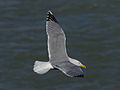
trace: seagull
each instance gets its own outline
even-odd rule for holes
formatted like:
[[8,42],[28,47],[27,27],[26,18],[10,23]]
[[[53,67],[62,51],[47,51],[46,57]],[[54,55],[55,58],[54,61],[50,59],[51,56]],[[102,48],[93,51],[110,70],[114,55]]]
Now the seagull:
[[39,74],[43,74],[47,73],[50,69],[57,69],[61,71],[66,75],[70,77],[84,77],[83,71],[82,71],[81,67],[84,68],[86,68],[86,66],[84,65],[79,61],[75,59],[69,57],[66,50],[66,38],[64,33],[61,27],[51,11],[49,10],[47,14],[46,25],[46,31],[48,38],[48,47],[49,61],[47,62],[39,61],[35,61],[33,69],[33,71]]

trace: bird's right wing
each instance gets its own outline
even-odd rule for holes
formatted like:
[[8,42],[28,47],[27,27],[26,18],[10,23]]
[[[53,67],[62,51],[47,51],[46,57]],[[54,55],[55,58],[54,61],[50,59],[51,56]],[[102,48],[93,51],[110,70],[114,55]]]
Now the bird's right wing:
[[78,66],[75,65],[68,61],[64,61],[66,62],[59,63],[53,66],[58,69],[68,76],[71,77],[84,77],[84,75],[82,69]]

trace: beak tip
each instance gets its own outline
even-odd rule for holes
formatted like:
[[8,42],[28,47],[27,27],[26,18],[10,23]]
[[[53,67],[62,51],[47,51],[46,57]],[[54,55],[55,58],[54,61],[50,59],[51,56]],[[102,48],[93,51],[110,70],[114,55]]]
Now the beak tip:
[[81,67],[86,69],[86,66],[85,65],[81,65]]

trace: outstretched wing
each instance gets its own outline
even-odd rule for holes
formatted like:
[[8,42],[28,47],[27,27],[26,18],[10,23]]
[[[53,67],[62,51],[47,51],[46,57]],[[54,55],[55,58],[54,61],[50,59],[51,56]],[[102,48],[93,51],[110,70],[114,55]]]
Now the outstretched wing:
[[80,67],[73,64],[69,61],[68,56],[66,52],[66,38],[64,33],[62,29],[59,25],[58,22],[53,15],[51,11],[48,11],[48,14],[46,24],[46,30],[48,37],[48,49],[50,64],[51,62],[52,66],[60,70],[68,76],[73,77],[81,77],[85,76],[83,74],[83,72]]
[[84,77],[84,75],[82,69],[80,67],[73,64],[68,61],[64,61],[66,62],[59,63],[55,65],[53,65],[53,66],[61,71],[65,74],[70,77]]
[[67,56],[66,49],[66,38],[64,33],[62,29],[59,25],[58,22],[53,15],[51,11],[48,11],[47,19],[46,24],[46,30],[48,37],[48,49],[49,57],[50,61],[54,60],[54,61],[58,59],[59,58],[66,57]]

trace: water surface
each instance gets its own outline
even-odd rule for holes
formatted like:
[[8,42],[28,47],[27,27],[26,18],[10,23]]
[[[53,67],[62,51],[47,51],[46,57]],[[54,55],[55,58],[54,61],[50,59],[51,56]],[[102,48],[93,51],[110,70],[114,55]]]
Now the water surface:
[[[0,3],[0,90],[59,90],[116,90],[120,90],[120,1],[118,0],[68,0],[70,1],[64,0],[32,0],[1,0]],[[44,61],[48,61],[47,44],[47,36],[45,31],[45,27],[46,13],[49,9],[53,12],[56,17],[63,28],[67,38],[67,49],[69,56],[77,59],[83,63],[88,67],[84,70],[85,76],[84,78],[69,78],[59,71],[51,71],[43,75],[39,75],[33,72],[32,68],[33,68],[34,61],[39,60]]]

